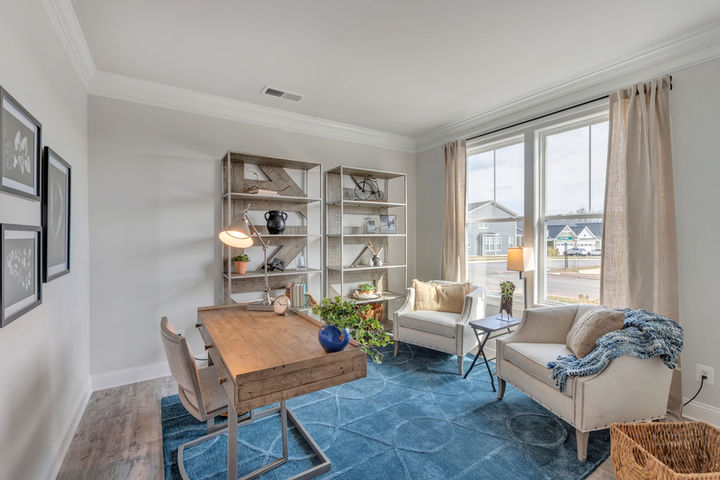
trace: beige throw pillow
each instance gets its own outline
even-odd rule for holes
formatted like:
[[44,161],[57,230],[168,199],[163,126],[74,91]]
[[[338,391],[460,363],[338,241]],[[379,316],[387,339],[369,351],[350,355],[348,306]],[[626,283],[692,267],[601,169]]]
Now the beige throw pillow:
[[624,324],[625,313],[605,308],[596,308],[585,312],[573,325],[566,337],[566,346],[575,354],[577,358],[583,358],[595,349],[597,340],[607,333],[621,329]]
[[442,284],[438,284],[430,282],[424,282],[417,280],[413,280],[413,287],[415,290],[415,310],[440,311],[454,313],[462,313],[464,304],[465,297],[471,288],[470,283]]

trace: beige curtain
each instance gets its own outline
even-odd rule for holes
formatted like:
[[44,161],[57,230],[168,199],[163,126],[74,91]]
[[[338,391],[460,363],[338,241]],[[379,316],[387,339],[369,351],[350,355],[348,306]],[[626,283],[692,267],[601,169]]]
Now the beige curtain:
[[466,206],[466,140],[459,140],[443,145],[445,168],[445,181],[443,217],[442,279],[450,281],[466,282],[466,259],[465,236]]
[[[644,308],[678,320],[678,286],[677,247],[669,103],[670,77],[667,76],[621,90],[610,95],[610,133],[602,245],[603,255],[601,271],[601,303],[611,307]],[[682,403],[679,368],[675,373],[668,406],[670,410],[679,415]]]

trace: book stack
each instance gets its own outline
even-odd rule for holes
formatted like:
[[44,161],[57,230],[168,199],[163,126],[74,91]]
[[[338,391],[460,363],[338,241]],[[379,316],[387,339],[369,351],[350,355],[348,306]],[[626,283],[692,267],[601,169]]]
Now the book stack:
[[291,306],[295,308],[304,308],[306,305],[305,299],[306,289],[306,285],[299,283],[293,283],[288,287],[288,291],[291,301]]

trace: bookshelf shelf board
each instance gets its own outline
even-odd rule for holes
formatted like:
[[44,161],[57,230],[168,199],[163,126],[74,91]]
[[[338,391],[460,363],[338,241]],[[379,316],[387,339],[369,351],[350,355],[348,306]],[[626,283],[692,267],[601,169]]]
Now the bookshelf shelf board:
[[[394,202],[375,201],[363,200],[343,200],[342,203],[346,206],[363,206],[376,208],[381,209],[399,207],[406,207],[406,203]],[[333,201],[327,202],[328,205],[333,206],[338,206],[341,204],[340,200]]]
[[387,263],[380,266],[362,266],[364,265],[356,266],[347,266],[343,267],[335,266],[327,266],[328,270],[349,272],[356,271],[363,271],[378,270],[398,268],[406,268],[406,264],[399,264]]
[[[320,202],[321,198],[275,195],[265,195],[245,193],[231,192],[230,197],[235,200],[246,200],[269,201],[287,202],[304,204],[302,203],[309,203]],[[227,199],[228,193],[223,194],[223,198]]]
[[354,300],[358,304],[375,303],[387,301],[405,297],[405,295],[400,293],[392,292],[381,292],[379,298],[373,299],[367,299],[359,300],[352,297],[345,297],[349,300]]
[[[321,270],[317,269],[307,269],[303,270],[291,269],[287,269],[284,271],[272,271],[268,273],[268,277],[275,277],[296,275],[315,274],[321,273]],[[229,275],[227,273],[223,273],[224,278],[227,279],[238,280],[247,279],[264,278],[264,272],[260,271],[253,271],[245,274],[237,274],[233,273]]]

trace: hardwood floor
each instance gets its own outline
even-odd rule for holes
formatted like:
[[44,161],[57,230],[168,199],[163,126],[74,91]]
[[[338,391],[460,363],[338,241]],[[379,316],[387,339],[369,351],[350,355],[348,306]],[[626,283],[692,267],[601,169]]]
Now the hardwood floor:
[[[160,419],[160,398],[177,393],[177,385],[170,376],[158,379],[100,391],[93,393],[61,468],[58,479],[69,480],[90,479],[94,480],[163,479],[162,441]],[[609,458],[590,476],[588,480],[615,480],[611,463]]]

